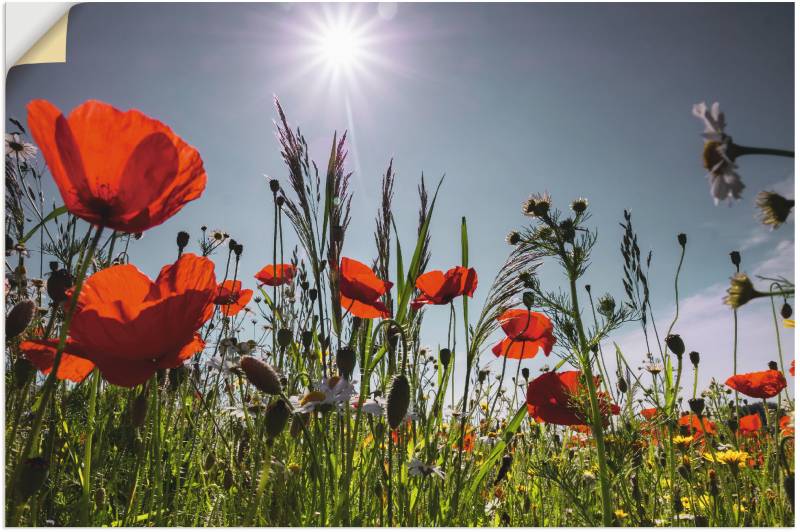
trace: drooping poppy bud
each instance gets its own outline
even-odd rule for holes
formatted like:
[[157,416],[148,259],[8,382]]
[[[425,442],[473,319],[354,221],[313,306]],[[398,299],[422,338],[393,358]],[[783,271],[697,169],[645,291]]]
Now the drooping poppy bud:
[[[66,293],[73,283],[72,277],[67,269],[53,269],[47,281],[47,291],[50,298],[55,304],[59,304],[67,299]],[[55,264],[57,268],[57,263],[50,263]]]
[[277,341],[279,346],[283,348],[287,347],[291,344],[292,340],[292,334],[291,330],[284,328],[277,330]]
[[269,184],[270,190],[274,193],[272,194],[277,194],[280,188],[280,184],[278,180],[276,179],[271,179],[269,180]]
[[529,377],[530,373],[528,368],[523,368],[521,371],[523,377],[527,382],[529,379]]
[[188,232],[184,231],[179,231],[176,238],[176,243],[180,253],[182,252],[189,242],[190,236]]
[[620,377],[617,384],[619,391],[623,394],[627,392],[628,388],[627,382],[626,382],[624,378]]
[[741,262],[741,256],[739,251],[733,251],[731,252],[730,253],[730,258],[733,265],[738,268],[740,266]]
[[677,235],[678,242],[681,247],[685,247],[687,242],[687,235],[683,233],[681,233]]
[[28,326],[33,316],[35,309],[35,303],[30,300],[23,300],[14,306],[6,318],[6,338],[10,339],[15,337],[22,333]]
[[283,431],[291,415],[291,408],[284,399],[281,398],[272,404],[266,411],[265,425],[267,434],[269,438],[275,438]]
[[679,334],[671,334],[667,336],[666,341],[667,346],[674,354],[680,358],[684,354],[685,350],[685,346],[683,341]]
[[388,396],[386,409],[389,426],[393,429],[397,429],[407,413],[410,402],[410,385],[407,378],[403,373],[395,376],[392,382]]
[[512,464],[513,459],[511,454],[507,454],[503,456],[501,465],[498,474],[494,483],[496,485],[502,481],[507,475],[510,468]]
[[705,407],[705,403],[703,398],[694,398],[689,400],[689,404],[691,411],[699,417],[702,417],[703,412]]
[[696,351],[693,351],[689,353],[689,357],[692,364],[696,367],[699,365],[700,358],[700,354]]
[[353,349],[347,347],[337,350],[336,363],[343,376],[348,379],[351,377],[356,364],[356,354]]
[[773,361],[769,361],[768,364],[768,368],[771,370],[776,371],[778,370],[778,366],[777,362]]
[[31,362],[24,358],[18,358],[13,365],[12,370],[14,378],[14,382],[17,387],[21,388],[35,372],[35,367]]
[[780,312],[783,319],[788,319],[792,316],[793,310],[791,306],[788,302],[784,302]]
[[301,334],[301,341],[305,349],[309,349],[313,339],[313,335],[311,331],[303,331]]
[[250,356],[243,356],[240,361],[240,365],[250,383],[263,393],[270,395],[276,395],[281,393],[281,387],[279,378],[275,370],[268,364],[260,360]]
[[439,359],[443,367],[445,368],[449,365],[451,358],[452,354],[450,350],[446,348],[442,348],[439,353]]

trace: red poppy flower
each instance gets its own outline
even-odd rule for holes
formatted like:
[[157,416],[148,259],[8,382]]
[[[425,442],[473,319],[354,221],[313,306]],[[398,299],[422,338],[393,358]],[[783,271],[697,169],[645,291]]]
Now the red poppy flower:
[[658,408],[646,408],[648,409],[643,409],[640,413],[645,419],[649,420],[657,416],[658,412]]
[[791,363],[789,371],[792,376],[795,376],[795,360],[793,359]]
[[[60,380],[69,380],[75,382],[81,382],[88,376],[95,367],[94,363],[80,356],[80,348],[73,341],[68,341],[62,354],[60,363],[55,377]],[[22,342],[19,347],[27,359],[47,376],[52,370],[58,344],[58,338],[49,340],[34,340]]]
[[100,101],[87,101],[73,110],[67,118],[47,100],[34,100],[28,104],[28,121],[32,135],[38,144],[68,210],[73,214],[93,224],[129,233],[142,232],[162,223],[175,214],[188,202],[199,197],[205,189],[207,177],[199,153],[180,138],[166,125],[135,110],[124,112]]
[[219,285],[213,303],[220,306],[221,310],[225,316],[234,316],[244,308],[252,298],[253,290],[249,289],[241,290],[241,281],[237,280],[227,280]]
[[761,416],[757,413],[745,416],[744,416],[739,419],[739,432],[743,435],[753,435],[761,429],[762,425]]
[[472,268],[467,269],[461,266],[457,266],[445,272],[438,270],[430,271],[419,276],[416,281],[416,287],[422,293],[412,301],[411,307],[416,310],[427,304],[441,305],[449,303],[456,297],[461,295],[472,296],[477,286],[477,272]]
[[763,371],[736,375],[729,378],[725,384],[731,388],[749,397],[765,399],[771,398],[779,394],[787,385],[784,375],[780,371],[774,370]]
[[695,439],[702,438],[704,434],[715,435],[716,433],[716,425],[707,418],[702,418],[702,425],[700,418],[694,414],[686,414],[679,418],[678,423],[679,427],[685,427],[691,430]]
[[365,319],[386,318],[390,316],[388,309],[380,299],[393,286],[391,282],[380,280],[367,265],[355,260],[343,256],[339,273],[340,302],[341,306],[354,316]]
[[[529,414],[537,420],[560,425],[584,425],[588,424],[588,418],[580,402],[588,402],[587,389],[579,382],[581,371],[574,370],[559,373],[553,372],[544,373],[529,383],[527,393],[527,404]],[[606,394],[601,391],[598,395],[601,413],[606,417],[610,414],[617,414],[621,411],[617,405],[611,404]],[[595,377],[595,382],[599,384],[599,378]],[[581,395],[587,400],[582,401]]]
[[507,337],[491,349],[495,356],[503,356],[513,359],[533,358],[541,348],[546,356],[549,355],[555,343],[552,324],[549,318],[543,314],[521,309],[510,309],[503,313],[498,320]]
[[261,269],[255,276],[258,281],[269,286],[278,286],[291,283],[296,273],[296,269],[294,265],[290,264],[278,264],[274,265],[270,264]]
[[213,263],[208,259],[185,253],[176,263],[164,267],[154,282],[132,265],[112,266],[93,275],[86,280],[78,300],[78,310],[73,318],[70,331],[75,348],[75,353],[94,362],[109,383],[130,387],[146,382],[157,370],[178,367],[183,361],[202,349],[205,344],[195,332],[210,318],[213,309],[212,302],[217,288]]
[[794,436],[794,418],[787,415],[785,415],[780,418],[779,422],[779,426],[781,429],[781,434],[784,436]]

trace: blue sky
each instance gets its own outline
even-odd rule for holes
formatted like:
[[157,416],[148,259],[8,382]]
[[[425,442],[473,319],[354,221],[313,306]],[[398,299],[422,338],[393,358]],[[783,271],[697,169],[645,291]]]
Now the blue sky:
[[[587,197],[600,235],[587,281],[597,294],[622,295],[620,241],[623,208],[631,209],[643,249],[653,249],[653,300],[661,331],[672,315],[672,280],[679,253],[675,235],[685,231],[690,239],[680,287],[685,304],[676,329],[704,358],[701,385],[711,377],[726,378],[731,372],[731,316],[721,300],[731,268],[728,252],[742,248],[743,269],[751,273],[780,273],[794,278],[794,221],[772,233],[755,221],[754,194],[770,186],[794,197],[793,160],[770,157],[746,157],[739,161],[746,188],[742,202],[714,207],[700,162],[702,124],[690,114],[692,103],[720,100],[733,138],[741,144],[783,148],[794,147],[794,34],[792,4],[635,5],[411,4],[387,5],[189,4],[82,4],[70,11],[67,63],[13,67],[7,77],[7,115],[25,119],[24,105],[33,98],[47,98],[66,112],[87,99],[96,98],[122,108],[137,108],[163,121],[201,152],[210,179],[205,194],[132,247],[132,261],[151,276],[174,257],[174,233],[187,229],[195,240],[201,225],[223,228],[245,245],[244,279],[270,261],[272,225],[270,197],[263,174],[286,179],[274,134],[272,96],[278,95],[292,123],[302,127],[317,161],[324,165],[333,131],[350,129],[350,169],[354,170],[353,220],[343,253],[368,263],[376,255],[372,238],[382,172],[393,156],[397,173],[395,213],[402,243],[409,255],[416,236],[416,186],[422,171],[431,185],[446,173],[432,228],[432,269],[446,269],[460,262],[458,232],[461,216],[468,216],[472,264],[480,275],[473,316],[509,249],[503,237],[526,222],[519,207],[529,193],[547,190],[562,209],[577,196]],[[363,40],[364,58],[354,75],[332,79],[314,44],[328,22],[346,19]],[[746,370],[761,369],[776,356],[769,304],[761,301],[744,311],[740,365]],[[429,309],[423,339],[431,345],[446,341],[446,308]],[[622,331],[618,338],[635,365],[645,352],[635,332]],[[553,285],[564,280],[554,267],[542,267],[543,283]],[[787,360],[792,359],[793,334],[783,331]],[[536,369],[547,361],[541,356],[526,365]]]

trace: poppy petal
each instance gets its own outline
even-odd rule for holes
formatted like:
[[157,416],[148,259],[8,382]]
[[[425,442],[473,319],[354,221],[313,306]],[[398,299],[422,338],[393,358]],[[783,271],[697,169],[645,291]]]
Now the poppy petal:
[[[58,380],[69,380],[73,382],[82,382],[91,372],[95,366],[92,362],[77,355],[81,350],[74,342],[68,341],[63,352],[56,375]],[[37,367],[43,374],[47,375],[52,371],[58,344],[58,338],[49,340],[33,340],[22,342],[19,347],[27,359]]]

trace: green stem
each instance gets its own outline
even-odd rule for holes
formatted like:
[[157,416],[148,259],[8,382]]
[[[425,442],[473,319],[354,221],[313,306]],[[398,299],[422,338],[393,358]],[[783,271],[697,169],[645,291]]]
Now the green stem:
[[81,523],[85,526],[90,526],[90,504],[92,449],[93,438],[95,429],[95,420],[97,397],[100,384],[99,370],[96,367],[92,372],[87,424],[87,433],[84,453],[83,476],[83,486],[81,506]]

